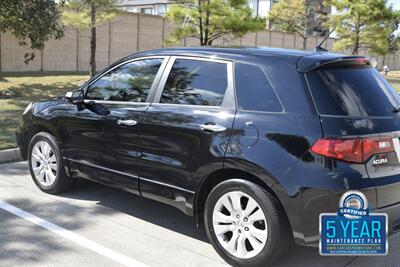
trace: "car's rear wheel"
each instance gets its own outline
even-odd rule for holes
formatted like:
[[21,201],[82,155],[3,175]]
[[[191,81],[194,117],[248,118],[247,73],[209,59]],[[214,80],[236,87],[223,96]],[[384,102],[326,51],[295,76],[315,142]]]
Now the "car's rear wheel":
[[216,251],[229,263],[235,266],[265,266],[274,262],[282,255],[286,253],[292,242],[290,230],[286,217],[277,199],[269,192],[262,187],[251,182],[239,179],[234,179],[220,183],[211,191],[206,202],[205,211],[205,222],[207,234]]
[[32,137],[28,149],[28,158],[31,175],[36,185],[43,191],[47,193],[56,194],[65,191],[73,186],[75,180],[66,176],[65,171],[60,152],[54,137],[48,133],[44,132],[40,132]]

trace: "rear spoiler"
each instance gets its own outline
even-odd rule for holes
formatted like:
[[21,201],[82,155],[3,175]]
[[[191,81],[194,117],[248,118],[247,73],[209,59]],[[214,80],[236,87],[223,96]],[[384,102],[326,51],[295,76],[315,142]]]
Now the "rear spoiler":
[[367,57],[359,56],[349,56],[337,54],[325,53],[317,53],[319,54],[314,54],[306,56],[299,58],[297,65],[297,70],[303,73],[308,72],[329,64],[342,63],[340,62],[359,65],[370,65],[375,67],[375,60],[371,58]]

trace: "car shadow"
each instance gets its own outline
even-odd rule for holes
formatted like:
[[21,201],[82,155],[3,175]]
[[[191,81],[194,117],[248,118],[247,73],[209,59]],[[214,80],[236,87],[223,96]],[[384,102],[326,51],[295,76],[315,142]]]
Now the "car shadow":
[[[116,189],[111,188],[88,180],[80,179],[73,190],[62,195],[65,197],[82,200],[96,201],[97,204],[135,217],[156,225],[198,240],[209,243],[203,225],[200,225],[200,228],[196,228],[194,218],[186,215],[179,210],[171,206],[149,199]],[[274,265],[277,266],[343,266],[352,261],[354,257],[324,257],[320,256],[317,248],[305,247],[293,245],[289,253],[280,261]]]
[[90,181],[83,179],[79,179],[73,190],[63,194],[63,197],[73,198],[74,199],[96,201],[98,205],[113,209],[148,222],[162,227],[208,243],[203,226],[196,228],[194,217],[187,216],[184,213],[173,207],[156,201],[138,196],[134,194],[109,187]]

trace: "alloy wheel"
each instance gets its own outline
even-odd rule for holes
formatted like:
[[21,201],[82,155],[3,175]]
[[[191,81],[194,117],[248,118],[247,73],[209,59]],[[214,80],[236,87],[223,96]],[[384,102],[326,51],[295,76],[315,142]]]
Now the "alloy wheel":
[[55,182],[57,175],[57,161],[56,156],[52,148],[47,142],[43,141],[38,141],[34,146],[31,153],[31,165],[35,178],[41,185],[46,186],[50,186]]
[[230,254],[238,258],[243,259],[251,258],[257,256],[263,249],[266,243],[268,236],[268,229],[265,215],[261,207],[254,198],[243,192],[239,191],[233,191],[224,194],[219,198],[214,207],[212,220],[213,222],[213,229],[221,246]]

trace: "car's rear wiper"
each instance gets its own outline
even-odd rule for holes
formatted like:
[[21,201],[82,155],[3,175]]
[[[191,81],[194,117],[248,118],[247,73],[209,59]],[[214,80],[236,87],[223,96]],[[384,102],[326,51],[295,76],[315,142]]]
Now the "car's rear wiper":
[[393,112],[398,113],[400,112],[400,105],[395,107],[394,108]]

